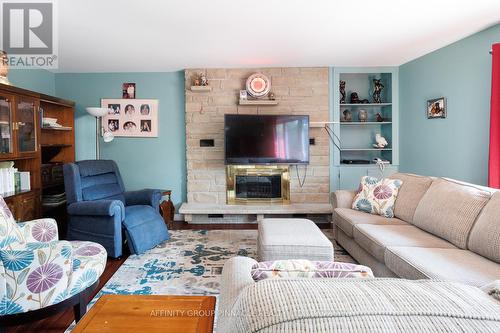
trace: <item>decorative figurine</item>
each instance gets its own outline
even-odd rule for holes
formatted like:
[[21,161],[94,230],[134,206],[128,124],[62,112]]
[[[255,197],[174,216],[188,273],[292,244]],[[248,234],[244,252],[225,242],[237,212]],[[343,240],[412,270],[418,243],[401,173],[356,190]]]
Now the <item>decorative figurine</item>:
[[342,121],[345,122],[352,122],[352,113],[348,110],[347,109],[343,111],[343,116]]
[[374,144],[373,145],[374,148],[384,148],[389,145],[388,144],[387,140],[383,137],[382,138],[381,134],[377,133],[375,137],[375,139],[376,143]]
[[376,121],[379,122],[383,122],[384,120],[384,119],[380,113],[377,113],[376,116]]
[[6,52],[2,51],[0,51],[0,83],[9,85],[10,83],[8,80],[8,74],[9,70],[8,63],[8,57]]
[[360,109],[358,114],[358,118],[360,122],[366,122],[368,117],[367,112],[366,110]]
[[346,103],[345,100],[346,96],[345,89],[346,82],[341,80],[340,83],[340,92],[341,96],[340,100],[340,104],[344,104]]
[[200,86],[200,80],[197,78],[196,77],[193,81],[193,86]]
[[356,92],[352,92],[350,96],[350,103],[353,104],[366,104],[370,102],[366,99],[360,100],[357,93]]
[[201,87],[202,86],[208,86],[208,80],[205,74],[204,73],[200,73],[199,78]]
[[275,94],[273,92],[269,92],[268,96],[269,100],[275,100]]
[[382,84],[380,79],[373,79],[374,86],[373,97],[373,102],[376,103],[382,103],[381,97],[381,93],[384,87],[384,85]]

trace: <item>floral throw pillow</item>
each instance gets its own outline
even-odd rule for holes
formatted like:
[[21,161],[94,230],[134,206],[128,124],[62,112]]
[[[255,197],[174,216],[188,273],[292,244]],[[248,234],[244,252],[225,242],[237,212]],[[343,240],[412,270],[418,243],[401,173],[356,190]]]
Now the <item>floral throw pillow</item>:
[[384,178],[380,180],[374,177],[363,176],[359,188],[353,202],[352,208],[361,211],[390,218],[394,217],[394,205],[400,188],[402,184],[402,181],[397,179],[388,179]]
[[264,279],[287,278],[373,278],[373,274],[370,268],[365,266],[355,264],[329,261],[313,261],[298,259],[293,260],[282,260],[259,262],[252,266],[251,273],[253,280],[257,282]]

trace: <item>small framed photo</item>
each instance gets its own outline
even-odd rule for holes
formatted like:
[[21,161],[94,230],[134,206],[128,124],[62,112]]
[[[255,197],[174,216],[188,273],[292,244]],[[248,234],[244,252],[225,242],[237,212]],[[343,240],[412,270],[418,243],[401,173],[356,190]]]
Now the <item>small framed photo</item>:
[[240,90],[240,99],[243,100],[247,100],[248,95],[246,90]]
[[427,101],[427,118],[429,119],[442,118],[447,118],[446,99],[445,97],[439,97],[441,98],[432,99]]
[[135,99],[136,97],[136,84],[134,83],[123,83],[122,88],[122,98],[125,99]]

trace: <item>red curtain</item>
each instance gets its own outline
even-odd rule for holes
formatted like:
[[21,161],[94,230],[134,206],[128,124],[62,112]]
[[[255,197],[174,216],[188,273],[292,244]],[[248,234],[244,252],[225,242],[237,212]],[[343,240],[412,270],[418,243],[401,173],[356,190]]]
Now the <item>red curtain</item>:
[[491,96],[490,131],[489,160],[489,173],[488,186],[495,188],[500,188],[500,43],[492,45],[492,79]]

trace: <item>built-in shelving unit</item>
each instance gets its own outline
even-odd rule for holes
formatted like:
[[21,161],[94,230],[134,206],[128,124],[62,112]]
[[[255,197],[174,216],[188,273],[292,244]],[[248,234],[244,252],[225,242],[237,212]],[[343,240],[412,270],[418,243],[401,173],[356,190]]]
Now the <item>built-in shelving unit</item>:
[[[330,72],[330,81],[332,90],[330,104],[332,112],[332,123],[328,125],[339,139],[338,145],[340,149],[333,145],[332,149],[333,163],[331,182],[331,190],[342,189],[352,189],[357,188],[360,178],[365,175],[370,175],[380,177],[381,173],[379,167],[371,161],[377,158],[391,162],[385,166],[384,176],[398,170],[399,161],[398,122],[399,118],[398,85],[398,68],[381,67],[379,68],[332,68]],[[382,103],[373,103],[373,79],[380,79],[384,87],[381,95]],[[381,134],[390,145],[382,149],[372,147],[375,142],[375,134]],[[356,92],[360,99],[367,99],[370,103],[349,103],[351,92]],[[345,93],[346,91],[345,103],[340,103],[341,96],[339,90],[341,80],[346,82]],[[362,122],[359,118],[360,110],[367,111],[367,120]],[[343,114],[345,110],[351,113],[352,121],[344,121]],[[377,121],[377,113],[382,117],[384,121]]]

